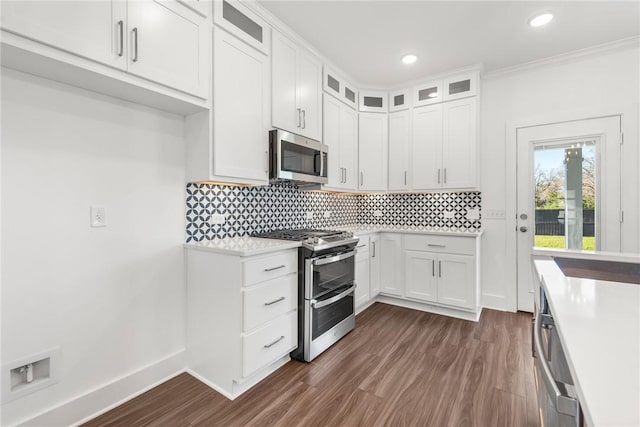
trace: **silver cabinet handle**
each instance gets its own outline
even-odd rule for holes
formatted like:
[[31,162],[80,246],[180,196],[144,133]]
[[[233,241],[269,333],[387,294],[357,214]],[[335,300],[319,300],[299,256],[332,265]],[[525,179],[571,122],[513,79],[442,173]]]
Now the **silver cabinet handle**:
[[432,260],[432,276],[435,277],[435,260]]
[[427,244],[428,247],[437,247],[442,248],[446,247],[446,245],[440,244]]
[[360,175],[360,185],[363,185],[363,173],[361,170]]
[[124,23],[122,20],[118,21],[119,41],[119,45],[118,56],[122,57],[124,52]]
[[283,296],[275,300],[269,302],[265,302],[264,304],[265,306],[269,306],[285,300],[286,298]]
[[269,344],[266,344],[265,343],[264,348],[268,348],[267,349],[273,346],[284,339],[286,337],[282,336],[279,336],[281,337]]
[[301,127],[301,111],[303,111],[299,108],[297,109],[298,115],[298,120],[297,127]]
[[[547,359],[544,355],[544,351],[541,339],[541,330],[543,323],[552,322],[551,316],[545,315],[539,312],[534,323],[534,338],[535,350],[537,354],[537,364],[541,369],[541,375],[547,389],[553,391],[553,398],[555,405],[557,411],[564,414],[578,418],[579,416],[579,405],[576,399],[571,396],[563,394],[560,389],[559,384],[562,384],[564,389],[569,385],[559,382],[554,378]],[[542,318],[547,317],[547,319]]]
[[302,113],[302,128],[305,129],[306,127],[306,112],[303,108]]
[[444,184],[448,183],[447,182],[447,170],[448,169],[444,168]]
[[437,174],[437,182],[439,185],[441,180],[440,176],[441,174],[441,170],[439,167]]
[[364,245],[358,245],[357,248],[361,248],[366,247],[366,244],[362,244]]
[[404,185],[407,185],[407,171],[404,171]]
[[280,269],[285,267],[285,265],[280,265],[275,267],[269,268],[265,268],[264,271],[267,272],[268,272]]
[[441,262],[439,259],[438,264],[438,277],[442,278],[442,273]]
[[347,183],[347,168],[343,168],[344,170],[344,183]]
[[132,60],[133,62],[137,62],[139,58],[138,54],[138,31],[137,27],[134,27],[132,31],[132,32],[134,36],[134,52]]
[[376,242],[371,242],[372,248],[372,258],[375,258],[376,254]]
[[312,308],[316,309],[321,308],[334,303],[346,297],[356,289],[357,285],[354,283],[351,287],[339,294],[333,297],[323,301],[319,302],[316,300],[311,300],[311,304]]

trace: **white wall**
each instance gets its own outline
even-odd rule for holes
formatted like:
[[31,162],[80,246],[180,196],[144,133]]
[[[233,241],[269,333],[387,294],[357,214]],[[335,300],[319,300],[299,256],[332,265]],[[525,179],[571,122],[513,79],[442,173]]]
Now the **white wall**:
[[[184,350],[184,272],[182,243],[184,239],[184,163],[183,118],[9,70],[2,69],[2,309],[2,364],[59,346],[60,351],[58,384],[4,405],[2,426],[25,419]],[[106,206],[108,228],[89,228],[89,207],[92,203]],[[152,383],[160,378],[145,378]]]
[[[508,123],[539,118],[545,119],[559,114],[606,110],[619,112],[623,109],[635,108],[635,117],[624,117],[625,144],[623,156],[624,164],[632,178],[623,183],[623,207],[625,211],[624,251],[637,252],[639,247],[638,214],[638,124],[637,107],[639,100],[640,53],[637,45],[597,53],[485,79],[482,83],[481,136],[481,184],[483,209],[505,209],[509,207],[506,192],[506,162],[515,162],[515,158],[507,160],[505,131]],[[482,220],[483,231],[483,303],[490,307],[513,310],[515,306],[515,264],[504,262],[515,249],[515,230],[508,226],[509,220]]]

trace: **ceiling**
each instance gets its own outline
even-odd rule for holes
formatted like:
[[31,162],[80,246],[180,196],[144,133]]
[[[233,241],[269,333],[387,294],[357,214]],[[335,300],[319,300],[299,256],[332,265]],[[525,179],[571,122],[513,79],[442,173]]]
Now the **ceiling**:
[[[373,87],[388,87],[480,63],[484,64],[485,72],[512,66],[640,34],[640,1],[558,1],[554,2],[522,1],[379,1],[260,0],[261,4],[362,85]],[[552,11],[556,18],[545,27],[531,28],[528,24],[529,18],[543,11]],[[401,63],[400,58],[407,53],[418,54],[418,61],[410,66]]]

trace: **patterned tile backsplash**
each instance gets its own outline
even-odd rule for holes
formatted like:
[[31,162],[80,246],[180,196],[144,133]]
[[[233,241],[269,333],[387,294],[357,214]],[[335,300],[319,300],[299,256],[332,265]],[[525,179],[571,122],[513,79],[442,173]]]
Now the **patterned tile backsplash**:
[[[242,187],[194,183],[188,183],[186,189],[186,242],[238,236],[284,228],[323,228],[360,223],[365,224],[408,226],[418,226],[440,230],[468,231],[480,229],[480,220],[469,221],[465,219],[466,208],[480,208],[481,192],[408,194],[360,195],[301,191],[294,187],[284,184],[259,187]],[[226,215],[224,224],[210,223],[211,215]],[[454,219],[444,219],[444,211],[454,211]],[[325,212],[330,212],[330,216],[326,219]],[[307,212],[312,212],[312,217],[307,217]]]

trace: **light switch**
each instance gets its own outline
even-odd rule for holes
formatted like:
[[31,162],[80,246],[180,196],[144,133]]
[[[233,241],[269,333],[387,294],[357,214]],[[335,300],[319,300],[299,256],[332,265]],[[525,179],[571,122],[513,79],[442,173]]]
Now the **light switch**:
[[107,227],[106,212],[106,208],[103,206],[90,206],[90,227]]

